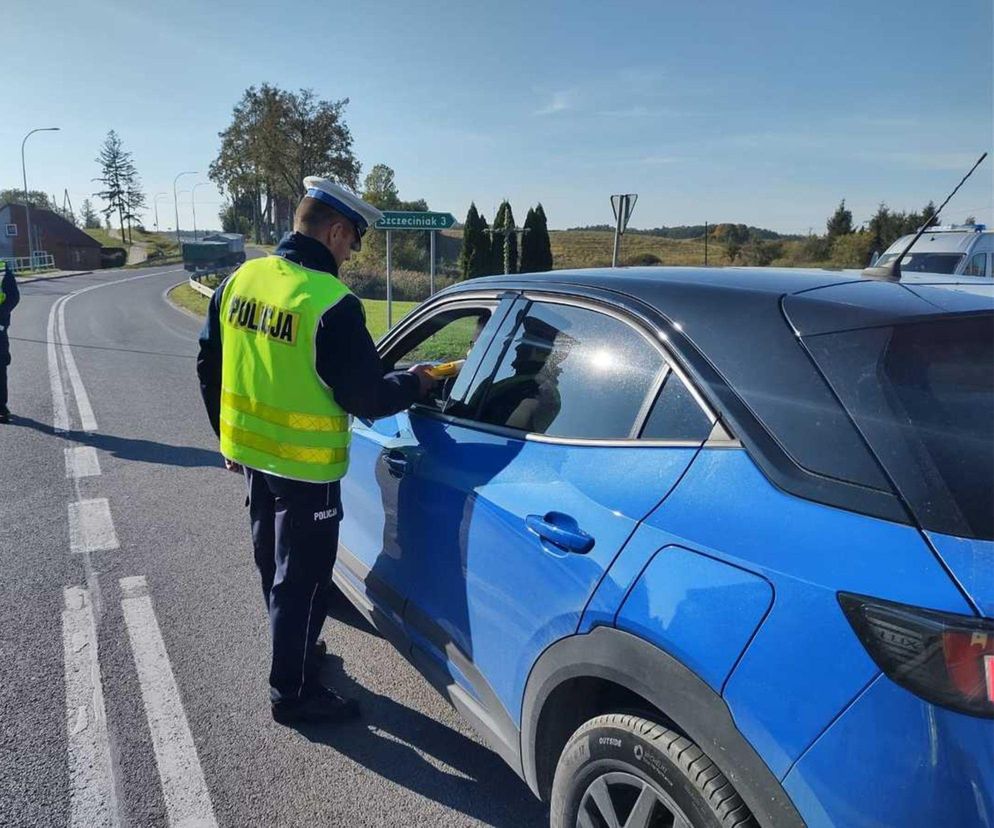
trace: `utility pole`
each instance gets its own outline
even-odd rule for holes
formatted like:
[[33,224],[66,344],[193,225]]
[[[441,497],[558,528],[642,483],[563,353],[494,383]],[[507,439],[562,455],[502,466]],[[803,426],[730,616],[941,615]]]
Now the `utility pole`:
[[155,225],[155,229],[157,233],[159,230],[159,224],[157,208],[157,199],[162,196],[167,196],[167,193],[161,192],[156,194],[153,198],[154,217]]
[[29,131],[22,141],[21,153],[22,157],[22,171],[25,200],[24,204],[27,229],[27,236],[29,260],[33,266],[34,251],[31,230],[28,187],[26,176],[25,153],[25,144],[28,138],[34,133],[44,131],[60,131],[58,127],[50,128],[37,128]]
[[210,182],[198,182],[193,187],[191,191],[191,205],[193,217],[194,242],[197,240],[196,215],[195,214],[195,191],[197,187],[204,186]]
[[176,189],[176,183],[181,176],[188,175],[194,175],[199,174],[195,171],[185,171],[176,175],[173,182],[174,200],[174,206],[176,226],[177,245],[181,248],[180,226],[178,216],[178,203]]
[[705,224],[704,237],[704,264],[706,268],[708,265],[708,223],[706,220]]

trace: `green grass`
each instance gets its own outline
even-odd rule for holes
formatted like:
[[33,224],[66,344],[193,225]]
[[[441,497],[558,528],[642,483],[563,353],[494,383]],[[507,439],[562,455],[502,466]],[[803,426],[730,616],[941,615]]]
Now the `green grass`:
[[[184,283],[173,288],[169,293],[169,299],[176,304],[202,317],[206,314],[209,299]],[[381,300],[364,300],[362,302],[366,310],[367,326],[374,340],[378,339],[387,331],[387,311],[386,302]],[[398,302],[393,302],[393,320],[395,324],[418,304],[413,302]]]

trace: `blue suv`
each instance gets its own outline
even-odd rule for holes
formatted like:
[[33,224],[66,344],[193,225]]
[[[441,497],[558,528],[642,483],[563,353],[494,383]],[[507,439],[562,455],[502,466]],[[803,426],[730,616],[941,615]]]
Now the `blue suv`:
[[916,274],[896,284],[830,271],[652,268],[495,277],[458,284],[421,305],[379,343],[388,369],[428,360],[466,360],[431,398],[394,417],[355,424],[335,581],[352,603],[433,683],[550,808],[552,826],[991,826],[994,815],[994,286],[981,280]]

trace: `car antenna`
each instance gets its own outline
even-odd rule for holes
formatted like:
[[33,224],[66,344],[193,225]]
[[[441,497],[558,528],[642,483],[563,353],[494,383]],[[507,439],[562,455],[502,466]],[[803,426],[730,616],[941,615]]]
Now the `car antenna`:
[[867,267],[862,271],[862,275],[869,278],[895,282],[900,281],[901,277],[900,263],[937,217],[941,211],[984,159],[988,156],[988,152],[984,152],[945,200],[925,221],[912,240],[903,250],[900,254],[885,264]]

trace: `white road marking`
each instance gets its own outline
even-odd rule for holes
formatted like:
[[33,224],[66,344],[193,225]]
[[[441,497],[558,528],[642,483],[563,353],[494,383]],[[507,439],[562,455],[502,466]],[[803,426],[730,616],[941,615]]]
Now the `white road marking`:
[[80,417],[81,427],[84,432],[91,432],[96,431],[97,425],[90,401],[71,350],[66,330],[65,317],[65,308],[69,298],[77,294],[73,294],[60,304],[58,312],[58,325],[63,357],[76,400],[78,410]]
[[91,446],[77,446],[63,449],[65,453],[66,475],[67,479],[77,479],[85,477],[96,476],[101,474],[98,457],[95,448]]
[[108,500],[104,498],[74,501],[68,505],[70,540],[70,548],[73,553],[87,553],[118,548],[119,544],[114,527]]
[[178,688],[154,612],[144,576],[121,578],[119,582],[124,594],[122,605],[156,758],[169,823],[176,828],[211,828],[217,824],[203,773],[182,704]]
[[61,379],[56,346],[55,331],[55,324],[57,309],[67,297],[61,297],[51,306],[47,328],[47,343],[48,365],[53,403],[53,428],[56,433],[63,433],[69,430],[69,423],[67,402]]
[[85,287],[59,298],[51,307],[47,327],[47,340],[48,366],[53,402],[53,430],[57,433],[66,433],[70,427],[66,394],[63,386],[57,354],[56,317],[58,317],[62,353],[76,397],[77,407],[80,415],[82,431],[95,431],[97,426],[86,390],[72,354],[66,333],[64,314],[64,304],[74,297],[87,292],[128,282],[180,272],[179,268],[115,280]]
[[89,828],[119,825],[117,802],[114,787],[106,718],[98,658],[96,629],[88,591],[81,587],[64,588],[65,609],[62,614],[65,669],[66,711],[70,789],[70,827]]

